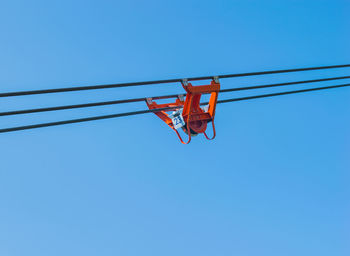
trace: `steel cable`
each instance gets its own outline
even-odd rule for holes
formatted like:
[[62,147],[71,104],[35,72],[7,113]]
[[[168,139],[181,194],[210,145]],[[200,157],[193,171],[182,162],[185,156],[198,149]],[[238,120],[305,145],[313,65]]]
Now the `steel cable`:
[[[165,99],[174,98],[178,97],[178,94],[173,94],[171,95],[159,96],[136,98],[132,99],[118,100],[99,102],[71,105],[60,106],[41,108],[21,110],[10,111],[4,112],[0,112],[0,116],[8,116],[24,114],[36,113],[54,111],[73,109],[93,107],[119,104],[139,102],[145,101],[147,98],[151,98],[155,100],[161,99]],[[289,82],[263,85],[252,86],[244,87],[240,87],[220,90],[220,93],[224,93],[236,91],[240,91],[247,90],[268,88],[300,84],[311,83],[329,81],[345,79],[350,79],[350,76],[344,76],[340,77],[335,77],[318,79],[298,81]]]
[[[26,130],[46,127],[77,123],[92,121],[98,120],[115,118],[127,116],[137,115],[156,112],[163,111],[171,111],[177,108],[170,107],[169,108],[165,108],[145,110],[137,111],[122,113],[107,115],[97,116],[84,118],[67,120],[54,122],[45,123],[15,127],[0,129],[0,133],[14,132],[15,131]],[[289,91],[276,93],[257,95],[230,99],[220,100],[217,102],[218,104],[225,103],[242,101],[263,98],[273,97],[277,96],[293,94],[309,92],[323,90],[332,89],[350,86],[350,83],[338,85],[314,88],[299,90]],[[209,103],[203,103],[200,105],[205,105]]]
[[[180,82],[184,80],[178,78],[176,79],[157,80],[151,81],[136,82],[126,83],[110,84],[87,86],[72,87],[51,89],[35,90],[28,91],[10,92],[0,93],[0,97],[9,97],[31,95],[46,94],[53,93],[70,92],[77,91],[94,90],[101,89],[116,88],[132,86],[136,86],[156,84],[162,84]],[[346,64],[342,65],[334,65],[328,66],[314,67],[291,69],[275,70],[255,72],[232,74],[219,75],[196,77],[187,78],[188,81],[192,81],[205,80],[212,79],[213,77],[217,77],[221,79],[228,78],[265,75],[273,74],[286,73],[308,71],[321,70],[328,69],[345,68],[350,67],[350,64]]]

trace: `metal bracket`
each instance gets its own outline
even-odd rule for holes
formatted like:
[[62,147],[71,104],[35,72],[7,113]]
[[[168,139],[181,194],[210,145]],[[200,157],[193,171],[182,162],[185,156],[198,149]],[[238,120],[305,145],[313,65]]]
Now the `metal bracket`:
[[220,84],[219,80],[219,77],[218,76],[214,76],[213,78],[214,82],[218,84],[219,82]]
[[188,86],[188,79],[182,79],[182,82],[183,86]]
[[184,101],[184,96],[185,95],[181,94],[179,96],[178,94],[178,98],[180,101]]
[[152,102],[152,98],[146,98],[146,102],[149,104],[153,103]]

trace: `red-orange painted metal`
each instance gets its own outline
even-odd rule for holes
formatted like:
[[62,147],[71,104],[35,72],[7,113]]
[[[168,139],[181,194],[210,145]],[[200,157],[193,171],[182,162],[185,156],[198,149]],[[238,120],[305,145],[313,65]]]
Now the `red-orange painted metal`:
[[[214,78],[209,85],[204,85],[194,86],[185,80],[181,83],[186,92],[186,99],[179,97],[174,103],[158,104],[150,99],[146,100],[149,109],[154,109],[172,107],[178,110],[182,110],[182,117],[185,124],[182,128],[188,136],[188,140],[185,142],[175,127],[172,120],[166,110],[164,111],[155,112],[156,115],[166,123],[169,127],[175,131],[180,140],[184,144],[188,144],[193,136],[203,133],[208,140],[214,139],[216,135],[214,120],[217,100],[220,89],[220,84],[217,78]],[[210,98],[208,108],[203,110],[200,106],[201,97],[203,93],[207,94],[210,93]],[[212,123],[213,133],[213,137],[209,138],[206,133],[208,121]]]

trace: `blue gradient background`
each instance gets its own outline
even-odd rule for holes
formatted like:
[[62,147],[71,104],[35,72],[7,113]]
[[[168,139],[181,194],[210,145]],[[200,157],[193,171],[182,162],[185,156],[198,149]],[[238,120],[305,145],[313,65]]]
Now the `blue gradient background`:
[[[344,256],[350,254],[349,190],[350,152],[350,88],[326,91],[218,105],[216,121],[218,135],[216,141],[208,142],[200,135],[188,146],[181,145],[172,131],[152,114],[5,134],[0,135],[0,256],[141,255],[219,255],[262,256],[293,255]],[[2,0],[0,7],[0,78],[1,92],[183,77],[350,63],[349,1],[332,0],[284,1],[132,1],[67,1],[32,1]],[[147,96],[182,92],[180,85],[161,85],[85,92],[0,99],[0,109],[6,110]],[[1,118],[1,127],[11,126],[144,109],[144,103]],[[344,75],[349,75],[349,69],[334,70],[222,80],[222,88]],[[220,99],[277,91],[276,89],[220,95]],[[277,89],[286,90],[307,87],[298,85]],[[325,82],[321,85],[342,84],[348,81]]]

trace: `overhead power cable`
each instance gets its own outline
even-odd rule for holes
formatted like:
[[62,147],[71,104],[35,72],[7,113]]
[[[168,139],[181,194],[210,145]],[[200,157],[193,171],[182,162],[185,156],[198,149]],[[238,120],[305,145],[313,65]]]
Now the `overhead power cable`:
[[[36,124],[32,125],[22,126],[0,129],[0,133],[14,132],[15,131],[26,130],[46,127],[77,123],[107,119],[122,117],[127,116],[137,115],[162,111],[170,111],[176,109],[172,107],[162,108],[138,111],[122,113],[107,115],[97,116],[84,118],[67,120],[55,122]],[[275,93],[258,95],[245,97],[236,98],[221,100],[217,101],[217,104],[233,102],[249,100],[263,98],[273,97],[277,96],[293,94],[309,92],[323,90],[332,89],[350,86],[350,82],[346,84],[339,85],[329,86],[314,88],[299,90],[290,91]],[[209,103],[203,103],[200,105],[205,105]]]
[[[180,82],[184,80],[178,78],[176,79],[157,80],[151,81],[135,82],[127,83],[109,84],[101,85],[85,86],[73,87],[50,89],[24,91],[14,92],[0,93],[0,97],[11,97],[18,96],[33,95],[55,93],[68,92],[79,91],[92,90],[103,89],[124,87],[157,84],[162,84]],[[343,65],[336,65],[316,67],[301,68],[293,69],[275,70],[255,72],[244,73],[232,74],[227,74],[216,76],[209,76],[195,77],[187,78],[188,81],[193,81],[213,79],[211,78],[216,77],[223,79],[226,78],[230,78],[251,76],[266,75],[273,74],[286,73],[308,71],[321,70],[328,69],[345,68],[350,67],[350,64],[345,64]]]
[[[171,94],[173,95],[158,96],[137,98],[131,99],[119,100],[99,102],[71,105],[60,106],[41,108],[22,110],[9,111],[5,112],[0,112],[0,116],[8,116],[24,114],[36,113],[54,111],[73,109],[93,107],[119,104],[139,102],[145,101],[147,98],[151,98],[155,100],[163,99],[176,98],[180,94]],[[350,76],[342,76],[340,77],[333,77],[327,78],[297,81],[282,83],[269,84],[244,87],[240,87],[225,89],[220,90],[220,93],[224,93],[236,91],[240,91],[247,90],[268,88],[284,86],[300,84],[320,82],[338,80],[346,79],[350,79]]]
[[[309,92],[316,91],[331,89],[346,87],[350,86],[350,83],[346,83],[348,84],[342,84],[333,86],[329,86],[313,88],[305,89],[290,91],[275,93],[266,94],[250,96],[222,100],[218,100],[217,103],[217,104],[233,102],[249,100],[255,99],[272,97],[286,95],[292,94]],[[207,104],[206,102],[205,106]]]

